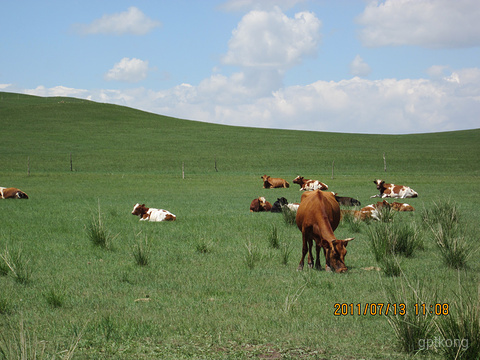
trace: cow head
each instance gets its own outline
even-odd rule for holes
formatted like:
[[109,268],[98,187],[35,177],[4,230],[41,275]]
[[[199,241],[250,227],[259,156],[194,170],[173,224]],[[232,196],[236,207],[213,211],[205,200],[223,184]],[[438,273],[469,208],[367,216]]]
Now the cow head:
[[375,183],[378,190],[382,189],[384,184],[385,184],[385,181],[380,179],[377,179],[373,181]]
[[336,239],[330,242],[326,242],[324,246],[326,261],[326,268],[334,271],[338,273],[342,273],[347,271],[347,268],[344,262],[344,259],[347,253],[346,247],[347,247],[349,241],[353,240],[355,238],[349,238],[344,240],[340,240]]
[[276,204],[277,202],[280,206],[284,206],[288,204],[288,200],[284,197],[280,197],[282,198],[277,198]]
[[22,191],[17,191],[16,194],[16,198],[21,199],[28,199],[28,195]]
[[134,207],[132,213],[132,215],[136,215],[141,216],[148,211],[148,208],[146,208],[145,204],[141,204],[137,203]]
[[293,183],[302,185],[303,183],[304,177],[300,176],[297,176],[293,181]]

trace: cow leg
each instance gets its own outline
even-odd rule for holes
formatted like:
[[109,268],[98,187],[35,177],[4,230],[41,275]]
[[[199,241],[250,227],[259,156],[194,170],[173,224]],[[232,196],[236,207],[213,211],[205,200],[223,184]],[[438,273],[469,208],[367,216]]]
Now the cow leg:
[[316,246],[316,252],[315,269],[317,270],[321,270],[320,256],[320,248],[321,248],[317,243]]
[[308,241],[308,264],[309,268],[313,268],[313,256],[312,252],[313,244],[313,240],[310,238]]
[[305,231],[302,231],[302,243],[303,241],[302,249],[302,253],[301,260],[297,269],[299,271],[303,270],[304,264],[304,258],[308,251],[308,247],[307,236],[305,233]]
[[323,249],[323,250],[325,258],[326,265],[325,270],[328,272],[332,271],[330,265],[329,260],[326,254],[326,250],[324,246]]

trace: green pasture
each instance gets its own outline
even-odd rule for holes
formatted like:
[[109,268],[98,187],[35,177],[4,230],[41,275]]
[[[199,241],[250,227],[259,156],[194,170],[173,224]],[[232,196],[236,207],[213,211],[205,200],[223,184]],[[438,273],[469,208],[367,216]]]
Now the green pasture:
[[[0,92],[0,186],[19,188],[29,194],[29,200],[0,200],[0,256],[17,258],[27,278],[20,282],[0,257],[0,358],[13,359],[26,352],[26,358],[123,359],[399,359],[415,357],[404,353],[385,315],[334,315],[335,304],[388,303],[390,289],[423,287],[436,303],[453,303],[460,292],[471,289],[478,299],[479,274],[478,231],[480,194],[480,129],[465,131],[412,135],[361,135],[232,127],[164,117],[124,107],[68,98],[44,98]],[[388,277],[379,269],[371,248],[368,229],[376,224],[363,222],[356,231],[343,222],[335,232],[338,238],[356,237],[349,245],[345,262],[349,270],[345,275],[307,269],[296,271],[301,253],[301,233],[296,227],[286,224],[281,214],[248,212],[251,199],[262,195],[272,203],[282,195],[292,202],[300,202],[299,186],[291,182],[298,175],[328,183],[329,190],[361,200],[362,206],[379,201],[369,197],[377,193],[373,179],[408,185],[419,193],[419,198],[405,200],[417,209],[412,213],[397,213],[395,221],[415,225],[424,246],[408,258],[400,258],[401,277]],[[445,266],[431,232],[422,222],[421,212],[447,200],[459,207],[462,227],[473,250],[465,268],[458,271]],[[171,211],[178,221],[166,223],[145,223],[130,214],[136,202]],[[100,218],[110,240],[106,248],[94,246],[88,236],[89,226]],[[289,189],[262,189],[262,174],[285,178],[291,184]],[[137,265],[134,254],[141,245],[148,258],[148,265]],[[441,348],[416,355],[423,359],[443,359]],[[272,247],[269,241],[276,230],[280,246]]]

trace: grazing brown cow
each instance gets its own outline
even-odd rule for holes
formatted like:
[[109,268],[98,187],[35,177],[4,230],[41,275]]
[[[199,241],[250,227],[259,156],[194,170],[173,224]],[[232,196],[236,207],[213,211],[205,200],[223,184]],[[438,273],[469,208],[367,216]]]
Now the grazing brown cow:
[[370,197],[372,198],[377,197],[388,198],[386,197],[395,198],[408,198],[417,197],[418,193],[416,192],[408,186],[391,184],[385,183],[385,180],[377,179],[373,181],[376,185],[377,188],[381,193]]
[[273,178],[267,175],[263,175],[261,178],[263,179],[264,183],[263,188],[287,188],[289,187],[289,183],[285,180],[281,178]]
[[15,199],[28,199],[28,195],[24,192],[16,188],[10,188],[0,187],[0,199],[10,199],[8,198]]
[[329,189],[328,188],[328,185],[325,184],[317,180],[305,179],[301,176],[297,176],[293,181],[293,183],[301,185],[300,186],[300,191],[325,190]]
[[344,263],[344,259],[347,252],[346,247],[353,238],[342,240],[336,239],[334,232],[338,225],[340,220],[340,208],[338,203],[332,193],[323,193],[320,189],[302,194],[301,202],[297,211],[296,220],[297,226],[302,232],[302,238],[303,242],[302,251],[302,255],[298,270],[302,270],[304,265],[304,258],[308,251],[308,263],[309,267],[313,267],[313,258],[312,251],[313,241],[315,241],[316,247],[316,253],[315,268],[320,269],[321,265],[319,259],[320,247],[323,247],[326,264],[326,270],[333,270],[336,272],[345,272],[347,268]]
[[272,205],[267,201],[266,201],[265,197],[259,197],[251,201],[250,208],[250,212],[266,212],[271,211],[272,207]]

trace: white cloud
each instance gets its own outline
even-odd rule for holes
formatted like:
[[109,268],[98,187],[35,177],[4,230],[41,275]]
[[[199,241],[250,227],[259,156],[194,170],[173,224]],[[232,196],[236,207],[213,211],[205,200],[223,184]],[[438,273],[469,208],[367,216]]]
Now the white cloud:
[[312,12],[298,12],[293,19],[288,17],[277,8],[272,11],[252,11],[244,16],[235,30],[228,44],[229,50],[222,60],[226,64],[246,67],[269,68],[284,70],[300,63],[303,56],[315,56],[320,39],[320,32],[321,22]]
[[130,7],[127,11],[103,16],[99,19],[94,20],[91,24],[77,24],[73,26],[78,32],[85,35],[94,34],[113,34],[118,35],[125,34],[144,35],[157,27],[161,27],[161,23],[148,18],[142,11],[135,7]]
[[7,87],[11,87],[12,84],[0,84],[0,89],[1,89],[3,90],[9,88]]
[[372,1],[367,5],[363,13],[357,18],[357,22],[364,27],[360,30],[360,37],[363,44],[370,47],[387,46],[412,45],[434,48],[456,48],[480,46],[480,27],[477,22],[480,17],[480,3],[476,0],[387,0],[383,2]]
[[354,59],[350,65],[350,73],[355,76],[357,76],[364,77],[369,75],[371,71],[371,69],[369,65],[358,55],[354,58]]
[[287,10],[294,7],[298,3],[306,2],[303,0],[264,0],[260,1],[256,0],[230,0],[219,6],[219,8],[225,11],[234,11],[232,12],[240,11],[259,10],[270,10],[277,7],[283,10]]
[[147,76],[149,68],[148,67],[148,61],[144,61],[136,58],[131,59],[127,58],[123,58],[120,62],[115,64],[113,68],[108,71],[104,76],[105,80],[110,81],[114,80],[119,81],[134,82],[138,82],[145,79]]

